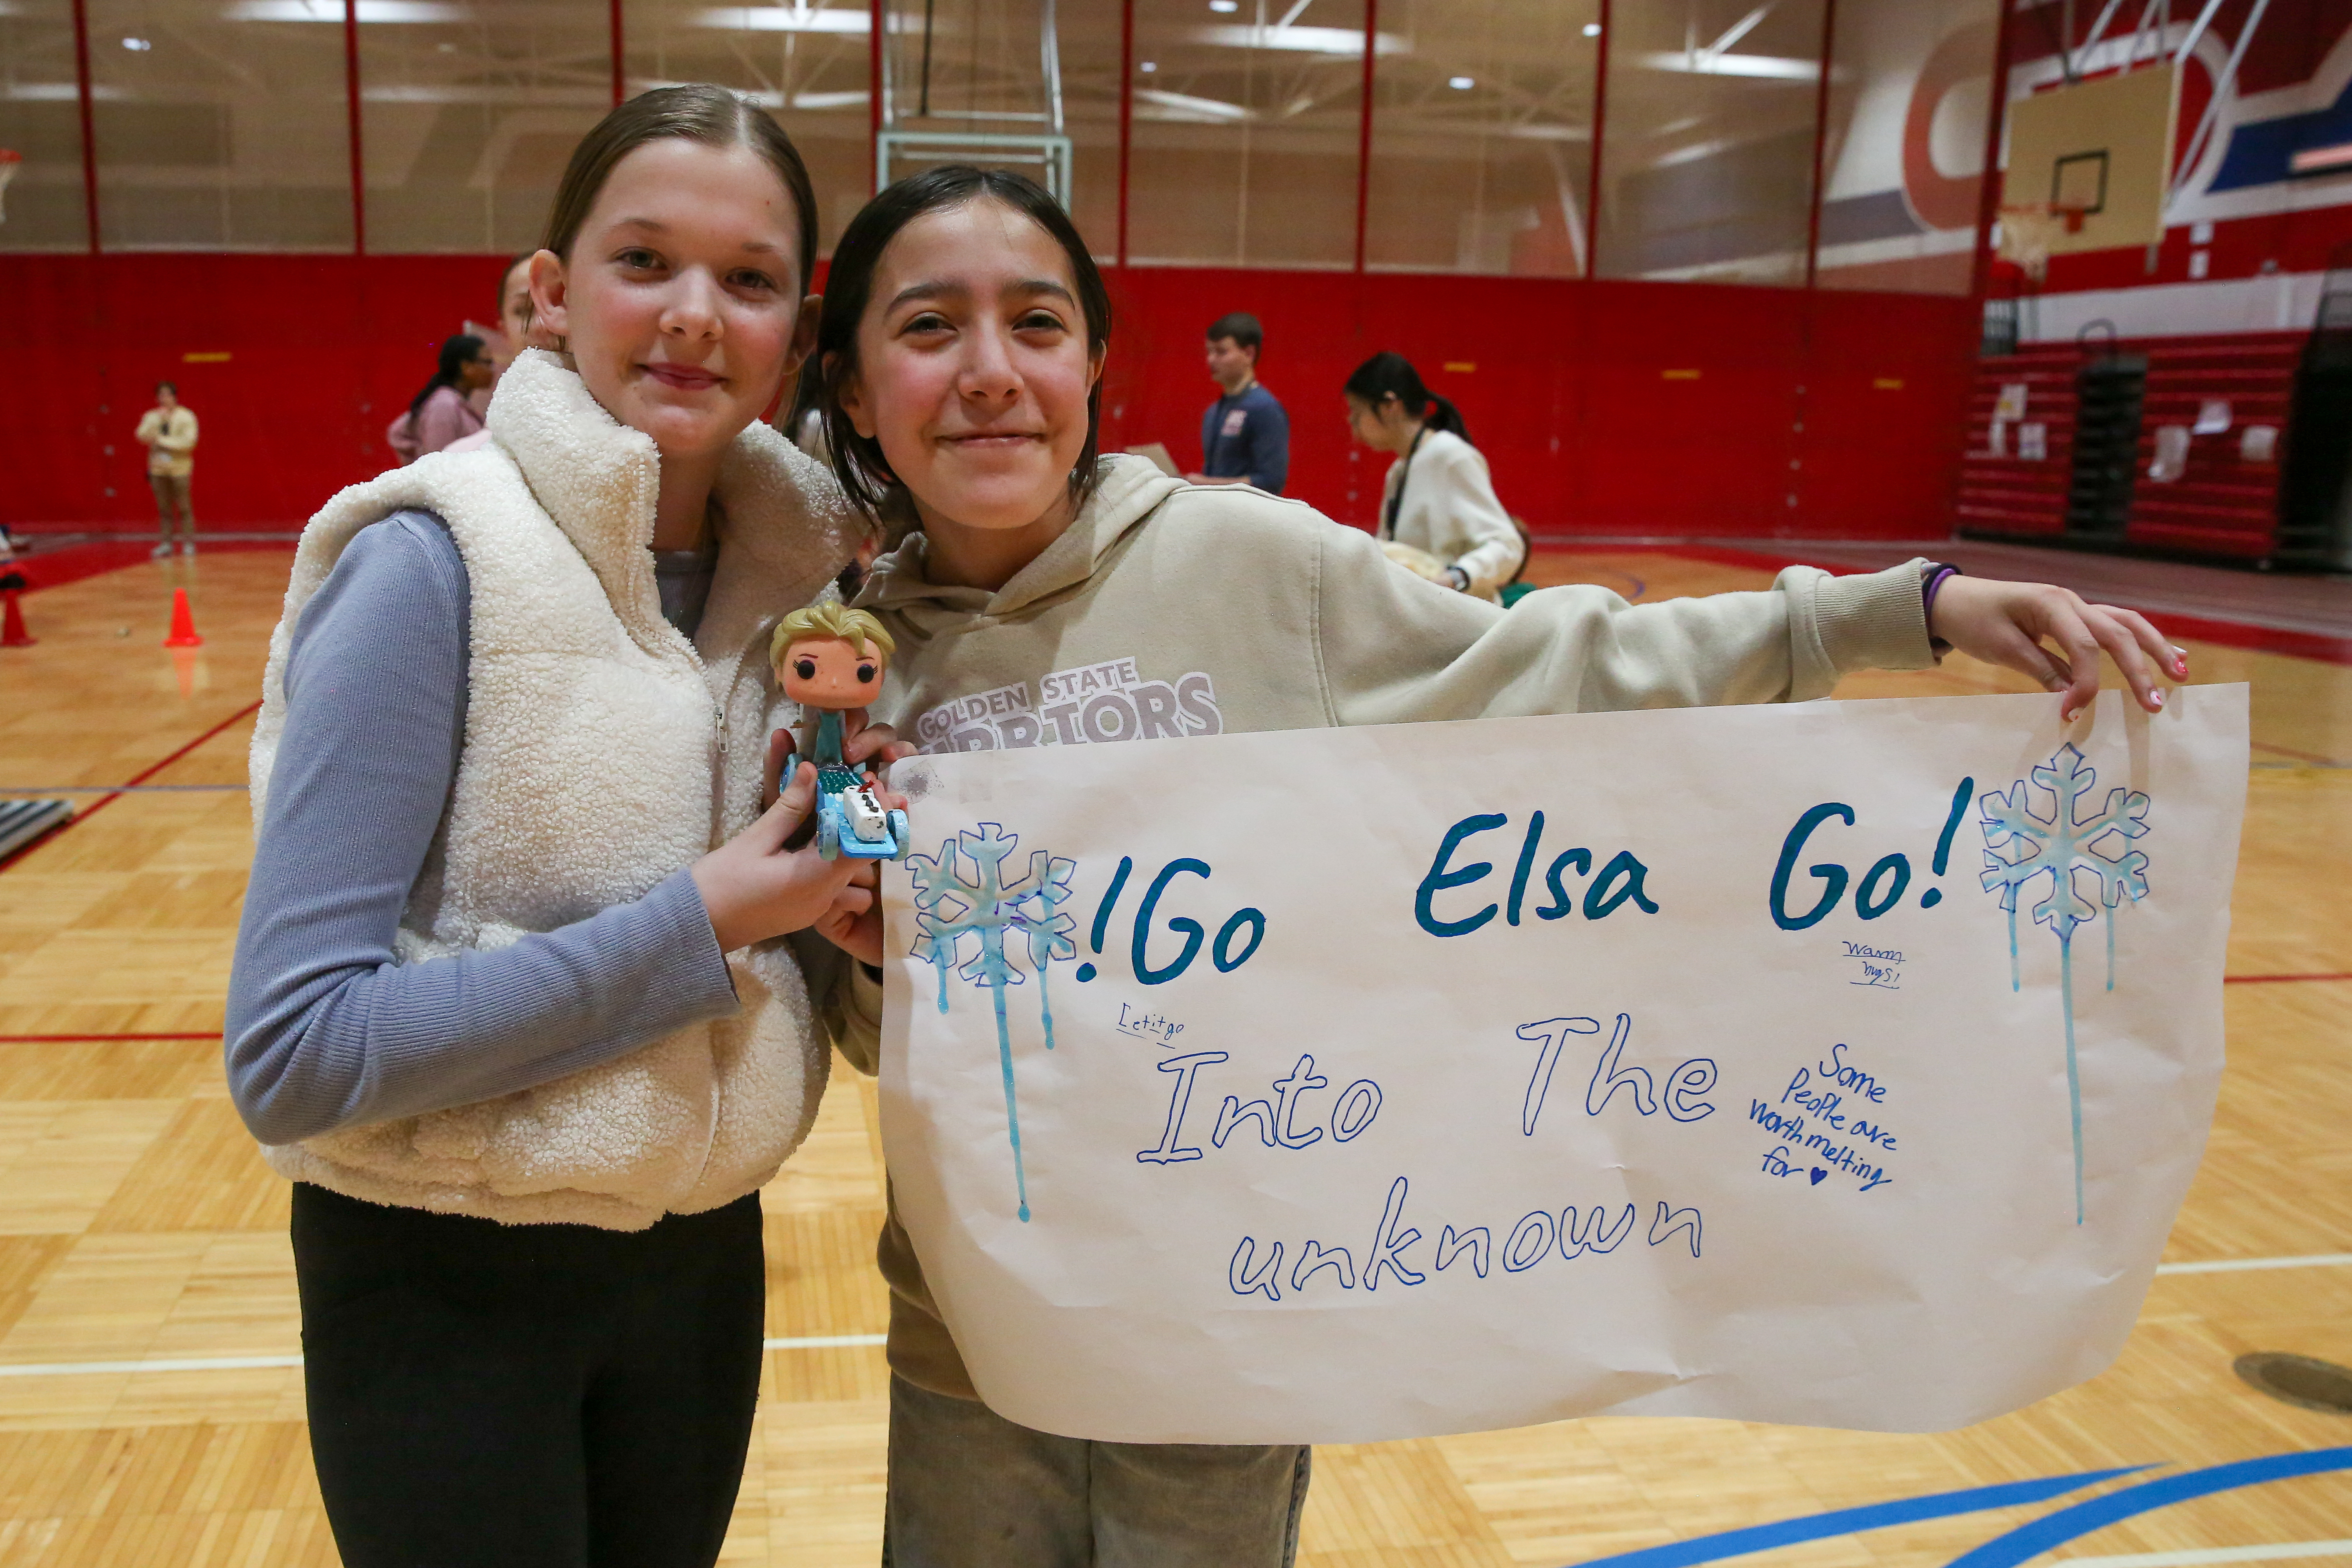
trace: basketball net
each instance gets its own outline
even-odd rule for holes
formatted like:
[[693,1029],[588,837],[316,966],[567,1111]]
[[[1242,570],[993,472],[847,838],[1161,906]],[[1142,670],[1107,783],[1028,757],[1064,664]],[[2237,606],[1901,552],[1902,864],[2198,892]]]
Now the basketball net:
[[5,223],[5,194],[8,185],[16,175],[22,163],[22,154],[11,149],[0,148],[0,223]]
[[2078,208],[2054,207],[2045,202],[2000,207],[2000,256],[2018,266],[2036,284],[2044,279],[2053,247],[2061,234],[2080,234],[2085,214]]

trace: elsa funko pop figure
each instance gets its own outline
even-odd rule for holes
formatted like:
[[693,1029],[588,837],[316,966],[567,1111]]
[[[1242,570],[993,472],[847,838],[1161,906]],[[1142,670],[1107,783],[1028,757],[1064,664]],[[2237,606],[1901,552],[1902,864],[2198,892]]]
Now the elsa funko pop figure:
[[778,625],[772,642],[772,658],[782,694],[801,706],[804,719],[796,735],[796,759],[813,762],[818,769],[817,841],[823,858],[903,859],[908,848],[906,812],[883,807],[870,778],[846,766],[843,754],[845,712],[867,706],[878,696],[893,648],[893,641],[872,614],[829,601],[788,614]]

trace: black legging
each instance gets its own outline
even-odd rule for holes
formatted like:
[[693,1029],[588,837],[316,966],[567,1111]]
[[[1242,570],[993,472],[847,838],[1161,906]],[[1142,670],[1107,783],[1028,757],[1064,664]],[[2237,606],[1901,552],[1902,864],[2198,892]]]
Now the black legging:
[[707,1214],[668,1217],[637,1234],[567,1225],[520,1226],[359,1202],[310,1184],[294,1187],[291,1234],[300,1294],[309,1416],[316,1470],[338,1547],[347,1568],[709,1568],[722,1545],[740,1478],[759,1389],[765,1288],[761,1213],[756,1193]]

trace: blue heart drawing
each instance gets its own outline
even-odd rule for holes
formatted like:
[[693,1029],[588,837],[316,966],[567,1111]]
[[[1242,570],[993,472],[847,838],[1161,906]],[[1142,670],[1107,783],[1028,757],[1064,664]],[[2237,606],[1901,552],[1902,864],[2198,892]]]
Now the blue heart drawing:
[[1817,1185],[1823,1180],[1828,1173],[1822,1167],[1812,1167],[1810,1172],[1810,1177],[1811,1185]]

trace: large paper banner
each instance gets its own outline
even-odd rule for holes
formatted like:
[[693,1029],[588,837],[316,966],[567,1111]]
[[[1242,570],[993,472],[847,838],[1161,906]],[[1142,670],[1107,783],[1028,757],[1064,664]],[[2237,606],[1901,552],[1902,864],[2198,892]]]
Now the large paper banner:
[[1057,1434],[1129,1441],[1365,1441],[1610,1413],[1713,1416],[1885,1430],[1940,1430],[1995,1416],[2096,1374],[2119,1352],[2203,1147],[2222,1063],[2221,976],[2248,755],[2245,687],[2196,686],[2149,719],[2110,692],[2068,729],[2047,695],[1826,703],[1349,729],[919,757],[895,773],[914,801],[916,858],[888,871],[883,1136],[901,1214],[982,1397],[1006,1417]]

